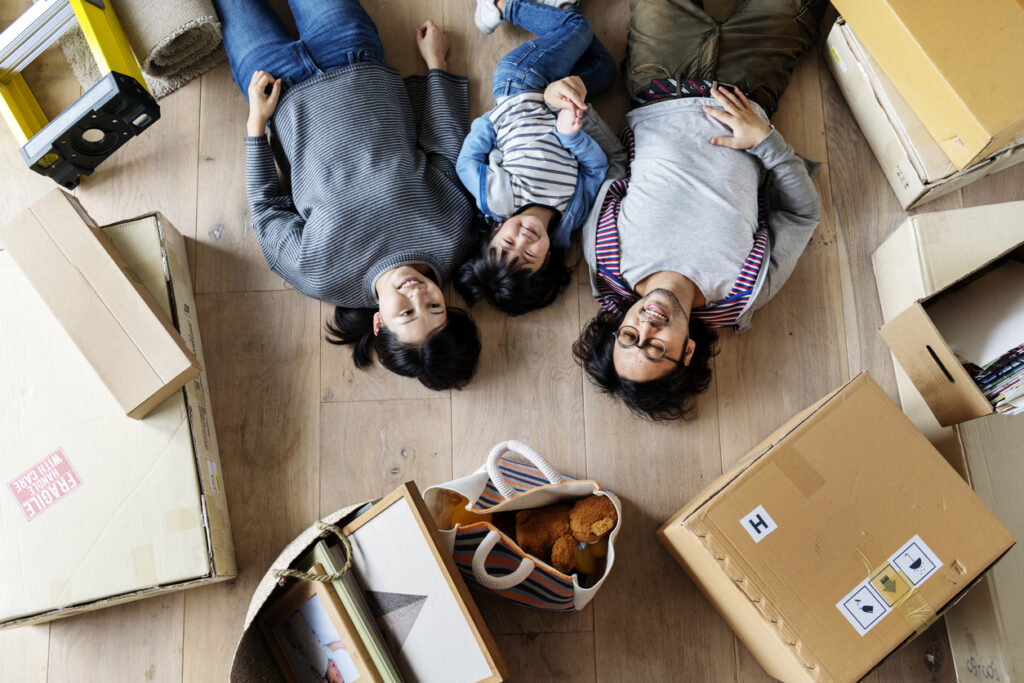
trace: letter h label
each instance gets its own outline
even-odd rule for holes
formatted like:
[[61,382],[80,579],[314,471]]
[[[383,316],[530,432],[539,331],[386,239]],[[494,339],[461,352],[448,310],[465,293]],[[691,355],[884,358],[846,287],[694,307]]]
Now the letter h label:
[[759,506],[740,520],[741,524],[754,541],[758,543],[778,527],[773,519],[768,515],[763,506]]

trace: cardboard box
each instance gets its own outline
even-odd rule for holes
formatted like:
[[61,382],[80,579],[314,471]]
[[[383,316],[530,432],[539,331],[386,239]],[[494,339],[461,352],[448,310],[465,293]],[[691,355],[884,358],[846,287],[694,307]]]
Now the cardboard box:
[[868,375],[861,375],[784,424],[666,523],[657,533],[661,542],[689,574],[769,674],[784,681],[855,681],[930,623],[1015,542],[1012,536]]
[[1024,5],[1017,0],[988,0],[982,4],[949,0],[835,0],[835,6],[955,166],[962,170],[1007,146],[1024,131],[1024,48]]
[[1024,135],[982,160],[963,170],[958,170],[886,76],[856,38],[849,26],[841,18],[836,21],[826,41],[827,62],[840,89],[902,207],[908,209],[919,206],[992,174],[1024,161]]
[[0,229],[0,243],[38,293],[128,416],[141,419],[199,374],[199,363],[161,307],[75,198],[56,188]]
[[[0,251],[0,306],[8,322],[0,328],[0,440],[4,445],[0,477],[0,628],[42,622],[97,608],[232,577],[236,571],[215,430],[210,412],[205,370],[141,421],[127,417],[8,253]],[[153,214],[107,228],[103,231],[169,318],[173,315],[194,355],[202,362],[203,355],[183,237],[159,214]]]
[[[935,324],[930,313],[941,300],[1004,259],[1023,257],[1017,250],[1024,244],[1024,201],[911,216],[872,255],[885,323],[881,333],[899,365],[924,399],[940,425],[947,426],[992,413],[994,408],[974,383]],[[988,302],[979,301],[974,307],[983,310]],[[1024,340],[1024,328],[1019,332]]]
[[[1024,587],[1024,550],[1014,547],[962,600],[947,612],[946,619],[954,665],[959,681],[1024,681]],[[1024,480],[1024,416],[990,416],[957,426],[968,480],[977,494],[1015,535],[1024,537],[1024,503],[1020,496],[1020,482]]]

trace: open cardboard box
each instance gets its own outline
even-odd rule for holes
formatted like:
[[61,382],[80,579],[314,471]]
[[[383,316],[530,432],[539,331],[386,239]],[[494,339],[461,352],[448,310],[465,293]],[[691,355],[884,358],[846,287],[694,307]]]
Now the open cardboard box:
[[958,170],[875,61],[868,53],[843,18],[838,18],[826,40],[826,60],[841,91],[903,209],[914,208],[968,185],[982,178],[1024,161],[1024,135],[964,170]]
[[983,4],[954,0],[835,0],[834,5],[957,169],[965,169],[1007,146],[1024,132],[1024,44],[1024,4],[1016,0],[987,0]]
[[156,298],[141,284],[139,277],[74,197],[55,188],[0,229],[0,248],[4,248],[123,409],[129,416],[140,420],[200,373],[199,363]]
[[[1024,681],[1024,548],[1013,548],[960,602],[947,612],[946,620],[954,664],[959,681]],[[969,482],[977,494],[1015,535],[1024,537],[1024,503],[1020,495],[1020,482],[1024,480],[1024,415],[1011,416],[990,416],[959,425],[956,429],[962,449],[963,463]]]
[[[945,335],[951,335],[960,353],[976,348],[976,339],[997,331],[1017,340],[1007,344],[1005,351],[1024,341],[1024,319],[1017,318],[1024,291],[1002,291],[1003,297],[984,296],[984,283],[993,281],[997,266],[1024,260],[1024,202],[1009,203],[911,216],[874,252],[873,260],[886,322],[880,332],[898,362],[930,408],[940,425],[947,426],[992,413],[994,408],[968,374]],[[891,291],[922,291],[918,300],[893,311]],[[959,267],[946,267],[942,283],[933,281],[935,255],[942,253],[946,261],[957,260]],[[945,241],[949,234],[958,230],[970,235],[958,242],[972,242],[961,251]],[[957,331],[951,322],[969,322],[967,315],[986,324]],[[962,316],[947,310],[952,297]],[[951,271],[959,274],[952,282],[947,280]],[[940,327],[936,326],[933,315],[939,315]]]
[[[67,330],[6,251],[0,251],[0,307],[8,321],[0,327],[0,442],[4,443],[0,468],[0,628],[47,621],[103,607],[233,577],[236,570],[218,449],[204,370],[141,420],[129,418],[75,345]],[[163,312],[182,331],[191,355],[204,362],[184,239],[161,214],[152,214],[104,228],[103,233]]]
[[869,376],[862,374],[784,424],[682,509],[658,531],[658,538],[713,604],[768,673],[784,681],[855,681],[932,622],[1015,543],[1011,534]]

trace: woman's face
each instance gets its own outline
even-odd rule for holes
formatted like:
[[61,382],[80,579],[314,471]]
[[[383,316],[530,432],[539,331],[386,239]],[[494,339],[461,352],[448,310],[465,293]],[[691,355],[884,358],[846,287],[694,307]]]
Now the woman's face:
[[374,334],[378,334],[381,327],[386,327],[403,343],[420,344],[435,330],[443,327],[447,320],[446,307],[443,293],[436,283],[414,266],[402,266],[386,272],[377,281],[375,285],[379,303],[379,310],[374,316]]
[[550,247],[550,239],[548,234],[546,221],[536,215],[524,212],[508,219],[500,226],[491,239],[490,248],[505,264],[515,263],[515,267],[525,269],[531,273],[536,273],[546,261]]

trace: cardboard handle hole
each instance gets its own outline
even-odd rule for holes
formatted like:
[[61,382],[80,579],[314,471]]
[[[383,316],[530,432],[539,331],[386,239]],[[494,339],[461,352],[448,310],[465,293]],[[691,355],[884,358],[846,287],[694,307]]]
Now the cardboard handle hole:
[[950,382],[951,383],[955,383],[955,380],[939,358],[933,349],[930,345],[926,345],[926,348],[934,361],[942,371],[943,373]]

